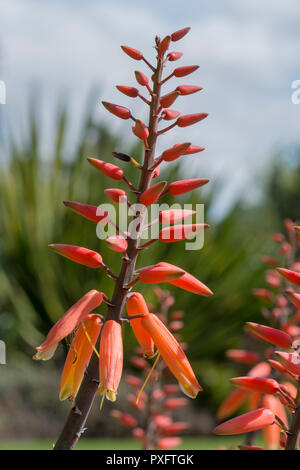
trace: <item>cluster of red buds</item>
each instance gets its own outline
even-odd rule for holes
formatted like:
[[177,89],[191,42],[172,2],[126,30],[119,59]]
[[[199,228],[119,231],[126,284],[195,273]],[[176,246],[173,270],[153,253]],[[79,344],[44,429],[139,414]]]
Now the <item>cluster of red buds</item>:
[[[217,413],[217,418],[221,420],[233,414],[247,399],[249,412],[219,424],[215,429],[215,434],[236,434],[247,433],[245,445],[240,445],[240,449],[248,450],[267,449],[297,449],[300,442],[300,330],[299,325],[300,315],[300,294],[295,290],[295,286],[300,286],[300,259],[298,254],[300,246],[300,228],[289,219],[285,221],[287,236],[281,233],[272,234],[272,241],[279,245],[277,258],[264,255],[262,259],[267,268],[265,277],[267,288],[254,289],[253,294],[265,303],[261,311],[265,319],[269,320],[269,325],[263,325],[251,322],[246,322],[246,333],[259,342],[264,341],[273,345],[264,351],[265,357],[261,356],[257,351],[243,350],[227,350],[227,357],[235,361],[252,366],[246,376],[231,378],[230,383],[236,387],[221,405]],[[262,430],[265,448],[253,445],[254,432]],[[275,267],[283,263],[287,268]]]
[[[168,371],[163,360],[159,362],[155,370],[151,369],[148,362],[144,358],[143,350],[137,347],[136,354],[132,356],[131,361],[134,368],[139,371],[144,377],[150,381],[149,387],[147,391],[141,391],[142,381],[140,377],[131,375],[126,375],[125,380],[133,390],[128,396],[128,401],[133,411],[133,414],[126,413],[119,410],[112,410],[111,415],[115,418],[123,425],[131,429],[133,437],[137,440],[144,449],[172,449],[180,445],[182,441],[177,435],[189,428],[188,422],[177,422],[172,419],[172,411],[187,405],[187,399],[175,396],[181,391],[177,384],[165,382],[169,379]],[[154,291],[158,299],[159,303],[158,311],[157,315],[164,324],[168,326],[169,330],[173,333],[182,348],[185,349],[185,344],[181,342],[181,338],[180,331],[183,327],[184,312],[179,310],[169,311],[170,307],[174,304],[174,298],[168,291],[155,287]]]
[[[66,258],[90,268],[103,269],[115,284],[112,298],[97,290],[91,290],[78,300],[52,328],[43,344],[38,347],[35,359],[50,359],[61,341],[70,335],[74,335],[64,368],[60,388],[60,398],[76,401],[54,449],[73,448],[83,430],[86,419],[96,393],[112,401],[116,399],[119,383],[122,375],[123,357],[122,324],[129,321],[146,358],[151,358],[159,354],[178,381],[182,390],[191,398],[195,398],[201,389],[182,347],[158,316],[150,312],[142,296],[129,292],[137,282],[155,284],[166,282],[193,293],[206,296],[212,295],[211,290],[192,275],[179,267],[163,261],[136,270],[137,256],[153,242],[141,244],[141,239],[147,207],[153,204],[166,193],[174,195],[182,194],[206,184],[208,179],[191,179],[172,182],[161,181],[152,185],[152,179],[159,177],[160,164],[205,150],[201,146],[193,145],[189,142],[178,143],[156,156],[156,145],[158,137],[175,127],[182,128],[192,125],[206,118],[206,113],[182,115],[169,107],[181,96],[186,96],[199,91],[201,87],[180,84],[172,92],[162,95],[162,86],[173,77],[185,77],[199,68],[195,65],[178,67],[163,79],[163,70],[166,65],[180,59],[181,53],[168,50],[171,46],[186,35],[190,28],[184,28],[162,39],[155,37],[156,65],[152,65],[139,50],[123,45],[122,50],[131,58],[140,63],[144,62],[151,71],[150,79],[141,71],[135,71],[136,81],[149,96],[145,97],[136,87],[117,85],[118,90],[127,96],[142,99],[149,111],[149,121],[147,126],[141,119],[135,118],[129,108],[103,101],[104,107],[118,118],[133,121],[132,132],[144,144],[144,159],[140,163],[125,153],[113,151],[113,157],[127,164],[133,163],[140,175],[138,188],[134,186],[125,175],[124,170],[114,164],[94,158],[88,158],[89,163],[98,171],[115,181],[125,182],[135,202],[143,206],[133,217],[136,233],[120,231],[108,213],[94,206],[66,200],[65,205],[76,213],[97,224],[114,224],[119,234],[106,240],[108,247],[120,255],[120,274],[113,273],[99,253],[83,247],[64,244],[51,244],[50,248]],[[176,242],[190,237],[192,230],[198,231],[206,228],[206,224],[192,224],[187,231],[182,224],[166,228],[170,231],[167,236],[163,227],[158,238],[163,241]],[[104,190],[105,195],[114,202],[119,203],[123,201],[132,206],[129,196],[122,188],[110,188]],[[181,222],[188,216],[184,210],[171,210],[161,212],[159,220],[164,223],[167,218],[170,223]],[[104,301],[107,305],[107,313],[105,317],[92,312]],[[174,121],[171,125],[158,129],[162,121]],[[123,311],[127,304],[128,317],[123,317]]]

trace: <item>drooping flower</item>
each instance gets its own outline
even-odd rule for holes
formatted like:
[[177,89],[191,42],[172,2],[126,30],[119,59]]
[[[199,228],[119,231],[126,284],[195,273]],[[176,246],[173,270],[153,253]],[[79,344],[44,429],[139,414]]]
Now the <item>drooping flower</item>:
[[67,399],[72,401],[75,399],[91,357],[93,350],[91,343],[95,346],[101,329],[101,320],[99,315],[91,314],[84,319],[83,325],[81,324],[78,329],[71,344],[65,363],[61,379],[59,390],[59,394],[60,400],[65,400]]
[[270,409],[264,408],[260,408],[231,419],[219,425],[214,429],[214,433],[220,435],[230,435],[246,433],[261,429],[274,423],[275,419],[274,413]]
[[269,394],[274,395],[280,390],[280,386],[276,380],[272,379],[265,378],[259,377],[252,377],[246,376],[244,377],[236,377],[229,380],[230,383],[238,387],[243,389],[260,393],[265,394]]
[[[136,318],[130,322],[134,333],[136,338],[138,342],[142,348],[144,357],[151,358],[154,354],[154,344],[152,338],[148,332],[144,329],[141,323],[141,318]],[[139,292],[133,292],[128,295],[126,302],[126,306],[127,312],[129,317],[135,315],[143,314],[144,315],[148,315],[149,311],[146,303],[144,297]]]
[[95,268],[95,269],[100,267],[102,263],[102,256],[98,253],[94,251],[80,246],[64,244],[50,244],[49,247],[58,254],[59,254],[75,262],[91,268]]
[[36,348],[37,352],[33,358],[37,360],[47,360],[52,358],[59,343],[61,341],[73,332],[80,322],[85,320],[88,314],[101,304],[103,299],[103,294],[94,289],[88,292],[73,305],[56,323],[51,329],[48,334],[45,341],[41,345]]
[[[193,293],[204,296],[210,296],[214,293],[204,284],[188,272],[184,271],[181,276],[173,280],[168,281],[173,285]],[[160,262],[155,266],[159,267],[170,268],[168,269],[174,268],[181,269],[169,263],[164,262]]]
[[141,321],[142,325],[151,336],[162,357],[170,370],[177,379],[182,390],[185,394],[194,399],[202,389],[198,382],[187,358],[181,347],[173,336],[157,316],[153,314],[149,314],[144,316]]
[[101,334],[100,345],[100,358],[99,362],[100,376],[100,388],[99,393],[105,395],[108,400],[115,401],[116,399],[118,388],[122,373],[123,365],[123,350],[122,331],[120,323],[119,323],[114,320],[107,320],[104,324]]
[[246,322],[247,327],[254,333],[254,335],[271,343],[277,346],[284,348],[289,348],[292,343],[292,338],[288,334],[281,330],[276,329],[271,327],[251,322]]
[[184,270],[175,266],[169,265],[168,266],[166,262],[166,266],[162,266],[156,265],[143,268],[139,271],[139,277],[141,282],[149,284],[155,283],[170,282],[184,275]]
[[107,211],[105,211],[100,208],[96,206],[85,204],[80,203],[73,201],[63,201],[64,205],[71,209],[71,210],[87,219],[97,223],[102,223],[100,224],[104,225],[109,221],[110,217]]

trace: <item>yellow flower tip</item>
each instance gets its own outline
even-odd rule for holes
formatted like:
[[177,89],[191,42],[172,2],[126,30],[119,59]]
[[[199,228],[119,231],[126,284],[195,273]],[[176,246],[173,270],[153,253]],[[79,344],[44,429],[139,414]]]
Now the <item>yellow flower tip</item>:
[[194,386],[191,384],[187,382],[183,383],[178,382],[178,384],[181,390],[184,394],[190,398],[195,399],[200,391],[203,391],[203,389],[198,383],[198,386]]
[[106,397],[109,401],[114,402],[116,401],[117,394],[118,393],[112,390],[107,390],[106,393]]

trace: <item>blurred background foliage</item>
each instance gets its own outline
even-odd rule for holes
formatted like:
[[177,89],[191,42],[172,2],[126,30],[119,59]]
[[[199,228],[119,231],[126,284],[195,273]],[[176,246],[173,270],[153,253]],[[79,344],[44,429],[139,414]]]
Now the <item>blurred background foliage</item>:
[[[105,243],[96,237],[95,225],[70,211],[61,203],[64,199],[99,205],[104,202],[103,189],[120,185],[114,181],[104,177],[87,163],[86,157],[93,156],[112,162],[111,151],[123,151],[140,160],[142,151],[140,146],[129,148],[102,123],[96,123],[92,117],[91,109],[87,109],[78,142],[71,156],[65,157],[65,147],[69,125],[69,115],[66,107],[58,109],[55,134],[51,155],[46,157],[41,150],[41,131],[38,114],[32,106],[28,122],[27,136],[21,144],[11,141],[0,172],[0,323],[1,339],[7,343],[7,364],[22,366],[21,380],[25,380],[26,370],[34,370],[33,377],[38,371],[61,367],[64,355],[62,350],[51,365],[32,363],[31,357],[53,323],[88,290],[94,288],[104,291],[110,297],[114,284],[102,270],[96,271],[75,264],[51,252],[47,247],[48,243],[56,242],[82,245],[101,252],[106,263],[117,274],[120,268],[120,255],[108,250]],[[263,196],[254,205],[241,198],[220,218],[214,220],[212,208],[218,203],[218,189],[224,181],[212,181],[208,187],[177,198],[175,202],[205,203],[205,219],[212,226],[205,234],[205,247],[198,251],[184,251],[184,242],[172,244],[155,243],[143,254],[143,265],[164,259],[184,268],[200,279],[212,289],[215,295],[209,298],[199,297],[171,286],[166,286],[176,297],[174,308],[185,310],[184,340],[189,344],[188,353],[201,383],[207,391],[197,400],[198,406],[209,405],[213,412],[228,390],[227,379],[233,372],[235,366],[226,362],[224,349],[241,346],[241,331],[246,320],[254,321],[260,318],[258,302],[252,297],[251,290],[263,284],[263,268],[260,255],[270,254],[269,234],[280,229],[284,217],[298,218],[300,159],[300,147],[282,150],[274,156],[273,165],[260,181]],[[160,179],[172,180],[181,179],[179,164],[165,165]],[[125,356],[129,367],[128,357],[136,344],[129,327],[125,327]],[[115,162],[124,168],[129,179],[136,182],[137,169],[133,166]],[[137,285],[150,303],[154,301],[152,286]],[[162,202],[175,203],[174,199],[166,196]],[[204,159],[199,167],[199,178],[205,165]],[[185,176],[196,177],[189,174],[185,167]],[[100,306],[100,312],[105,312],[105,306]],[[3,378],[7,372],[2,368]]]

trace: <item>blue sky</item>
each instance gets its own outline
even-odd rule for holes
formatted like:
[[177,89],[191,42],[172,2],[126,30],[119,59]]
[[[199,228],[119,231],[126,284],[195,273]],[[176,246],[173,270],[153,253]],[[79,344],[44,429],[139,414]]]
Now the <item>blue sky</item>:
[[169,133],[162,141],[161,148],[178,142],[190,140],[195,144],[205,146],[207,151],[189,158],[189,171],[202,177],[219,178],[225,183],[220,202],[225,207],[240,193],[255,195],[253,180],[270,164],[269,155],[284,145],[299,142],[299,127],[300,107],[291,103],[291,82],[300,78],[300,0],[287,0],[280,2],[265,0],[216,0],[212,2],[201,0],[178,1],[174,0],[131,1],[67,0],[0,0],[0,79],[5,80],[7,88],[7,105],[1,107],[1,120],[9,124],[17,138],[26,129],[26,114],[29,92],[33,85],[38,85],[42,98],[42,117],[45,151],[51,146],[51,134],[56,106],[63,96],[70,103],[73,119],[70,136],[70,144],[76,141],[80,119],[89,89],[95,84],[101,89],[99,100],[95,104],[95,116],[110,123],[113,129],[128,132],[128,140],[133,139],[129,125],[117,121],[98,105],[101,98],[133,108],[135,114],[145,119],[143,106],[118,93],[114,88],[115,84],[134,84],[133,70],[139,68],[146,73],[146,68],[121,53],[120,44],[127,44],[142,50],[148,58],[153,57],[153,35],[158,34],[165,35],[185,26],[192,26],[192,32],[174,48],[184,52],[181,64],[200,64],[200,70],[182,81],[175,79],[167,86],[167,92],[180,83],[201,85],[205,89],[198,94],[177,101],[175,108],[183,113],[208,112],[210,117],[197,126]]

